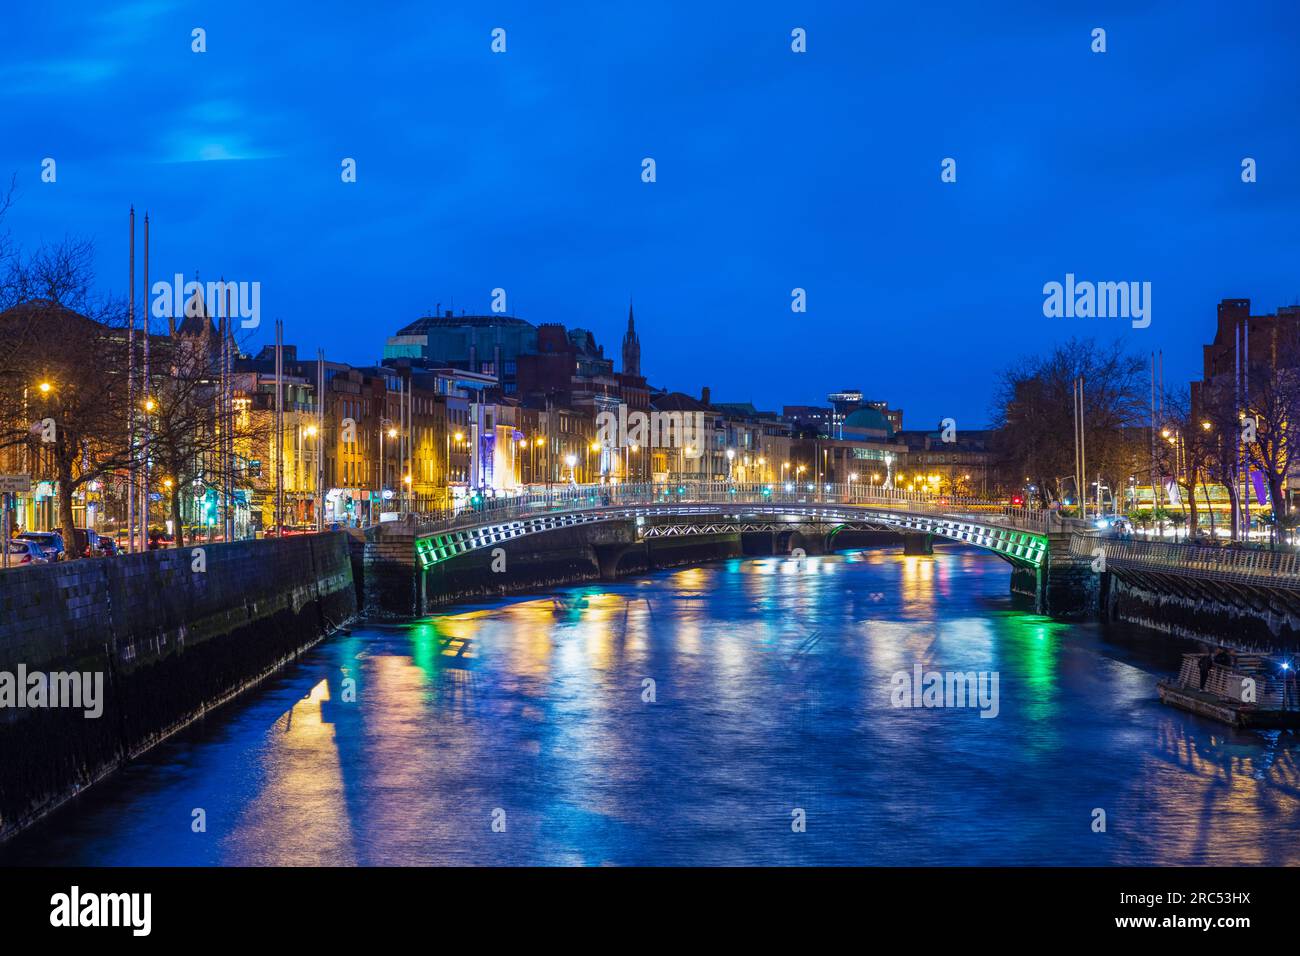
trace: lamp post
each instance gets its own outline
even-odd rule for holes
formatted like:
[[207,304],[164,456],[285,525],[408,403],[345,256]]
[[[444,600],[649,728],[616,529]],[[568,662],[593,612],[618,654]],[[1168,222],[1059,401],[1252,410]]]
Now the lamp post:
[[[320,453],[319,445],[315,440],[319,434],[316,424],[306,426],[305,433],[306,437],[313,440],[313,465],[315,464],[316,458]],[[318,486],[319,478],[319,474],[316,468],[313,468],[312,496],[313,510],[316,511],[316,501],[320,490]],[[318,513],[315,517],[318,527],[323,527],[320,522],[320,517]]]
[[448,429],[445,435],[446,453],[446,466],[444,474],[445,502],[445,510],[450,511],[452,506],[450,455],[453,437],[458,447],[464,437],[463,432],[458,431],[453,434]]
[[[146,443],[141,449],[143,457],[141,472],[141,488],[140,492],[141,508],[141,536],[147,542],[149,519],[151,504],[149,493],[149,461]],[[157,404],[153,398],[146,398],[142,404],[143,416],[142,415],[143,430],[147,436],[149,429],[149,417],[157,408]],[[44,392],[48,383],[42,383],[41,387]]]
[[385,417],[381,417],[378,432],[380,456],[379,478],[378,483],[380,494],[380,511],[384,511],[384,500],[383,493],[387,484],[386,477],[386,468],[385,435],[390,439],[396,438],[396,431],[391,420]]
[[576,486],[576,476],[575,472],[576,460],[576,456],[570,453],[566,455],[565,462],[570,468],[570,483]]
[[728,462],[728,472],[727,479],[729,483],[733,481],[735,450],[729,447],[726,451],[726,458]]

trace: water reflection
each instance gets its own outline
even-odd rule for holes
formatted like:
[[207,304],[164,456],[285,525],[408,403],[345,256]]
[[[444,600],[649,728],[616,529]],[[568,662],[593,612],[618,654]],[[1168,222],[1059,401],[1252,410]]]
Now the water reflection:
[[[1004,563],[978,552],[952,551],[925,558],[871,551],[845,556],[738,560],[579,590],[586,602],[532,598],[458,610],[402,626],[374,626],[330,641],[255,693],[160,748],[0,852],[2,862],[114,864],[732,863],[1037,864],[1041,863],[1299,863],[1300,775],[1294,734],[1237,733],[1158,704],[1154,678],[1176,667],[1181,648],[1160,635],[1059,623],[1012,606]],[[926,670],[999,673],[1000,713],[988,720],[971,708],[897,708],[890,700],[891,675],[919,664]],[[792,809],[806,811],[807,833],[791,833]],[[1093,809],[1106,810],[1107,833],[1091,832]],[[206,811],[207,832],[191,829],[196,807]]]

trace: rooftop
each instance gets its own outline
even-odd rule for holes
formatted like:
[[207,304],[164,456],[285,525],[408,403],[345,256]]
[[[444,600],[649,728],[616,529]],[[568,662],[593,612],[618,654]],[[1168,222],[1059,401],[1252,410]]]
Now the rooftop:
[[512,327],[533,328],[532,324],[516,317],[497,314],[487,315],[454,315],[449,312],[441,316],[426,316],[418,319],[398,331],[397,336],[426,334],[433,329]]

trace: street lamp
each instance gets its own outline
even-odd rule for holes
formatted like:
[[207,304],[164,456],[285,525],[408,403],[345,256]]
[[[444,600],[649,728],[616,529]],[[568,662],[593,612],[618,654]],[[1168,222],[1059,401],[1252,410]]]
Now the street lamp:
[[728,461],[728,474],[727,479],[729,482],[733,480],[733,464],[735,456],[735,451],[729,447],[726,451],[726,457]]
[[451,490],[450,452],[453,438],[458,448],[464,437],[464,433],[460,431],[455,432],[454,436],[449,430],[445,435],[446,465],[444,475],[445,503],[446,510],[450,511],[452,503]]
[[391,419],[381,417],[379,425],[380,465],[379,475],[380,507],[381,514],[384,508],[384,493],[386,485],[386,460],[384,440],[385,436],[391,440],[397,438],[397,431],[392,426]]
[[571,469],[570,480],[571,484],[576,485],[576,476],[575,472],[576,460],[576,456],[570,453],[565,456],[565,462]]

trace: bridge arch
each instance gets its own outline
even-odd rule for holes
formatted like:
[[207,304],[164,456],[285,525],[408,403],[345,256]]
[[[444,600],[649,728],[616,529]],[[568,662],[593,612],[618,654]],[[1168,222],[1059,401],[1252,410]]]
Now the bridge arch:
[[667,486],[600,486],[596,488],[568,488],[542,496],[506,500],[477,511],[417,524],[416,551],[420,566],[426,568],[482,548],[502,546],[521,537],[548,531],[607,522],[632,522],[643,537],[726,531],[789,529],[812,523],[838,527],[861,525],[904,533],[931,535],[992,551],[1018,567],[1038,568],[1044,565],[1051,545],[1041,516],[988,503],[955,503],[941,499],[929,500],[898,493],[866,494],[832,485],[816,495],[768,485],[746,486],[712,483]]

